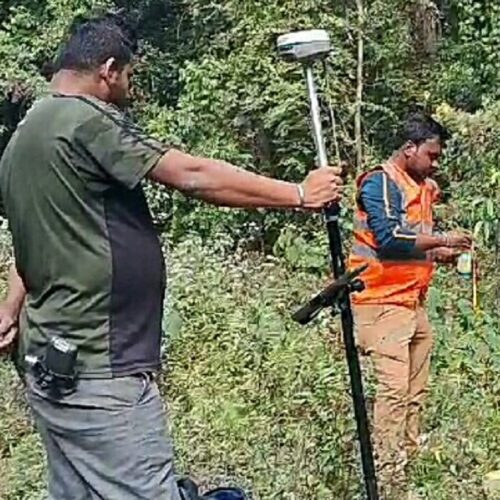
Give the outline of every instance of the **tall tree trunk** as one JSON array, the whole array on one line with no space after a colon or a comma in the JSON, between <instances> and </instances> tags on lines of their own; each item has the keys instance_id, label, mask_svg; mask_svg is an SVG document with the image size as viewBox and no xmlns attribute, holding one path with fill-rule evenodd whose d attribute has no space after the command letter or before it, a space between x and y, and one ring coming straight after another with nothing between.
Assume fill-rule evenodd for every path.
<instances>
[{"instance_id":1,"label":"tall tree trunk","mask_svg":"<svg viewBox=\"0 0 500 500\"><path fill-rule=\"evenodd\" d=\"M363 91L364 82L363 79L364 53L364 18L365 20L363 0L356 0L358 19L358 43L357 66L357 83L356 100L355 123L356 167L357 171L361 171L363 164L363 147L362 124Z\"/></svg>"},{"instance_id":2,"label":"tall tree trunk","mask_svg":"<svg viewBox=\"0 0 500 500\"><path fill-rule=\"evenodd\" d=\"M496 224L496 233L495 256L495 268L496 278L494 281L496 284L496 306L498 325L500 330L500 314L498 313L500 310L500 217Z\"/></svg>"}]
</instances>

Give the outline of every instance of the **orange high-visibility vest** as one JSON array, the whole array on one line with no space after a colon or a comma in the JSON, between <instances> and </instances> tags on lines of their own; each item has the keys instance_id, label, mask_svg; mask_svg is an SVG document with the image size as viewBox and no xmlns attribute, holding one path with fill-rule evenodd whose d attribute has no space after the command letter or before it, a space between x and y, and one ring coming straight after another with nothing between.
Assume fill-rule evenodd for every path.
<instances>
[{"instance_id":1,"label":"orange high-visibility vest","mask_svg":"<svg viewBox=\"0 0 500 500\"><path fill-rule=\"evenodd\" d=\"M352 294L352 301L356 304L392 304L414 306L425 297L433 275L434 267L433 263L426 259L424 254L403 260L386 259L380 255L374 233L369 229L367 216L358 200L354 229L354 243L349 260L349 269L365 264L370 266L361 276L366 288L363 292ZM419 185L405 172L393 164L389 163L375 170L361 175L357 180L358 192L364 180L373 173L382 170L388 179L392 180L401 192L404 208L406 213L403 222L403 227L418 233L432 234L433 227L432 206L438 195L439 191L436 183L430 179ZM385 210L390 214L388 182L384 182Z\"/></svg>"}]
</instances>

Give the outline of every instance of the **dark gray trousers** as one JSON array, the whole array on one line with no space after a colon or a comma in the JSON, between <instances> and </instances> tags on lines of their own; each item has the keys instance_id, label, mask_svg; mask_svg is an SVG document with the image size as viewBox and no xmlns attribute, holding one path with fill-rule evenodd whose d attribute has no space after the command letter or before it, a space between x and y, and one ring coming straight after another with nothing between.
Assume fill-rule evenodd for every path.
<instances>
[{"instance_id":1,"label":"dark gray trousers","mask_svg":"<svg viewBox=\"0 0 500 500\"><path fill-rule=\"evenodd\" d=\"M28 401L32 411L47 454L49 483L49 500L181 500L174 476L172 443L167 434L165 413L156 383L147 374L113 379L79 380L76 393L60 398L53 398L37 386L31 376L27 376L27 387Z\"/></svg>"}]
</instances>

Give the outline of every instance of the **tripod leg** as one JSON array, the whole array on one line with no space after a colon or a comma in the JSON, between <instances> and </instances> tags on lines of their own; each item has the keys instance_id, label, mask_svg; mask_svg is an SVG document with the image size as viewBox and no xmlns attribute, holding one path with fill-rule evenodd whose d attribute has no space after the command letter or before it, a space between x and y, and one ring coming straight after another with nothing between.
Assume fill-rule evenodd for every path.
<instances>
[{"instance_id":1,"label":"tripod leg","mask_svg":"<svg viewBox=\"0 0 500 500\"><path fill-rule=\"evenodd\" d=\"M341 297L339 301L342 329L350 378L353 402L359 440L366 491L368 500L378 500L378 494L374 459L365 399L359 359L354 337L354 323L349 294L345 292ZM331 252L332 266L335 277L342 275L345 271L345 267L338 221L339 208L335 207L327 212L327 226Z\"/></svg>"},{"instance_id":2,"label":"tripod leg","mask_svg":"<svg viewBox=\"0 0 500 500\"><path fill-rule=\"evenodd\" d=\"M345 295L340 304L343 335L350 378L354 408L360 445L361 455L368 500L374 500L378 499L376 477L372 445L366 408L366 403L364 393L359 359L354 339L353 328L353 319L352 312L348 295Z\"/></svg>"}]
</instances>

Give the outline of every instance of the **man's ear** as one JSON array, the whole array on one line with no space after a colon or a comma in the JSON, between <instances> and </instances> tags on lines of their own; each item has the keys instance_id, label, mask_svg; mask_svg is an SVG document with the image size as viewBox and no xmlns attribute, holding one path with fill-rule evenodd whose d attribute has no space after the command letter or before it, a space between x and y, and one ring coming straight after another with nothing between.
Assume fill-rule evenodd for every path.
<instances>
[{"instance_id":1,"label":"man's ear","mask_svg":"<svg viewBox=\"0 0 500 500\"><path fill-rule=\"evenodd\" d=\"M413 156L416 152L418 148L416 144L414 142L410 141L409 141L404 145L403 150L403 152L407 158L408 157Z\"/></svg>"},{"instance_id":2,"label":"man's ear","mask_svg":"<svg viewBox=\"0 0 500 500\"><path fill-rule=\"evenodd\" d=\"M109 79L112 73L117 71L118 67L116 60L114 57L110 57L101 65L100 70L100 74L101 78L108 79Z\"/></svg>"}]
</instances>

